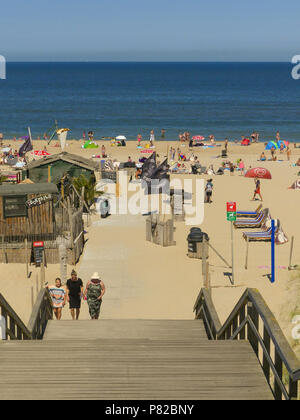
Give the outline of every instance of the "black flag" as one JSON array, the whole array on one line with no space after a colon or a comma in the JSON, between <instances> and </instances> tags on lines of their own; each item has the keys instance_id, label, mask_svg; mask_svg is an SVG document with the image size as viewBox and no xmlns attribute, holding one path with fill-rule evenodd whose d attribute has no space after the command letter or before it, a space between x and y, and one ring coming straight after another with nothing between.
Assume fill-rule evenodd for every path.
<instances>
[{"instance_id":1,"label":"black flag","mask_svg":"<svg viewBox=\"0 0 300 420\"><path fill-rule=\"evenodd\" d=\"M168 179L170 178L168 174L169 167L168 163L168 159L165 159L155 170L151 178L154 179L160 180L164 179Z\"/></svg>"},{"instance_id":2,"label":"black flag","mask_svg":"<svg viewBox=\"0 0 300 420\"><path fill-rule=\"evenodd\" d=\"M33 148L30 137L28 136L26 136L25 141L21 147L20 146L19 152L19 156L22 157L28 152L32 150L33 150Z\"/></svg>"},{"instance_id":3,"label":"black flag","mask_svg":"<svg viewBox=\"0 0 300 420\"><path fill-rule=\"evenodd\" d=\"M151 182L151 181L153 174L157 167L156 162L156 152L154 152L144 163L142 167L142 170L141 179L147 182L147 183Z\"/></svg>"}]
</instances>

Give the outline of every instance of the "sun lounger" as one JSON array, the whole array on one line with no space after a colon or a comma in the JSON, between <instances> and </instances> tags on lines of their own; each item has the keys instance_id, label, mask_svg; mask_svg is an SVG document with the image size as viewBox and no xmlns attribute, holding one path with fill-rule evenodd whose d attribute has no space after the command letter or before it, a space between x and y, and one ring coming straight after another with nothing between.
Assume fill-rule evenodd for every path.
<instances>
[{"instance_id":1,"label":"sun lounger","mask_svg":"<svg viewBox=\"0 0 300 420\"><path fill-rule=\"evenodd\" d=\"M268 229L264 231L254 232L243 232L243 238L246 240L251 241L255 241L257 242L262 241L269 242L271 241L272 233L272 229L270 226ZM278 220L278 224L276 228L275 229L275 238L279 231L280 226L280 222Z\"/></svg>"},{"instance_id":2,"label":"sun lounger","mask_svg":"<svg viewBox=\"0 0 300 420\"><path fill-rule=\"evenodd\" d=\"M249 218L245 219L239 219L234 222L234 227L237 228L260 228L269 219L270 219L269 211L268 209L264 209L258 214L257 218L253 219Z\"/></svg>"},{"instance_id":3,"label":"sun lounger","mask_svg":"<svg viewBox=\"0 0 300 420\"><path fill-rule=\"evenodd\" d=\"M255 211L237 211L237 215L238 219L239 217L252 218L256 218L261 210L262 209L262 205L261 203Z\"/></svg>"}]
</instances>

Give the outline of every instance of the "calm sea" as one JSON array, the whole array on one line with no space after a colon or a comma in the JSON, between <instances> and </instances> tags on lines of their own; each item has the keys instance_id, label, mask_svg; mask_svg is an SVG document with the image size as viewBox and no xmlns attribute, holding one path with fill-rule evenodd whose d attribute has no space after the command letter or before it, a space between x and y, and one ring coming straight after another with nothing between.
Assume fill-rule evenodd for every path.
<instances>
[{"instance_id":1,"label":"calm sea","mask_svg":"<svg viewBox=\"0 0 300 420\"><path fill-rule=\"evenodd\" d=\"M300 142L300 81L293 80L291 76L292 64L284 63L7 63L7 80L0 80L0 130L9 138L26 134L27 125L31 126L33 137L42 136L53 124L57 119L59 127L67 127L71 129L69 137L80 139L83 131L94 130L96 138L120 135L124 135L134 140L139 132L147 139L151 128L155 130L156 138L159 139L162 127L166 130L166 139L171 140L177 139L179 133L188 130L194 135L205 135L214 134L217 140L223 140L226 136L231 140L250 135L253 129L259 132L261 140L273 139L276 131L280 131L282 139Z\"/></svg>"}]
</instances>

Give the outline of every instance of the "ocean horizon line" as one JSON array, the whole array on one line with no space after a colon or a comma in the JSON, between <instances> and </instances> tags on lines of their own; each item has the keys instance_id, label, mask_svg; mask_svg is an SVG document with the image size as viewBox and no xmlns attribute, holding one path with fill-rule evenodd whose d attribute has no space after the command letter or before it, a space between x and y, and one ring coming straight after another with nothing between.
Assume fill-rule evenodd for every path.
<instances>
[{"instance_id":1,"label":"ocean horizon line","mask_svg":"<svg viewBox=\"0 0 300 420\"><path fill-rule=\"evenodd\" d=\"M128 63L155 64L210 64L292 64L291 61L248 61L244 60L234 61L223 61L219 60L215 61L182 61L166 60L160 61L156 60L150 61L152 60L105 60L101 61L97 60L44 60L6 60L6 63L11 64L32 64L36 63L39 64L46 63L79 64L86 64L93 63L106 64L104 63L111 64L117 63L124 64Z\"/></svg>"}]
</instances>

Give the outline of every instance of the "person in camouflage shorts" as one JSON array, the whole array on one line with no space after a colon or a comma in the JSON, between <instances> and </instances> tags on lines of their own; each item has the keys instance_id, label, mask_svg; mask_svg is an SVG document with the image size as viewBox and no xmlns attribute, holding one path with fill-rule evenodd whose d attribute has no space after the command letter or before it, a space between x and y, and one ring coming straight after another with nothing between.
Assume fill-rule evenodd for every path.
<instances>
[{"instance_id":1,"label":"person in camouflage shorts","mask_svg":"<svg viewBox=\"0 0 300 420\"><path fill-rule=\"evenodd\" d=\"M98 273L94 273L91 279L87 284L86 289L84 295L86 297L89 309L89 312L92 320L96 320L99 319L101 305L102 303L102 298L105 292L105 286L103 282L100 278Z\"/></svg>"}]
</instances>

